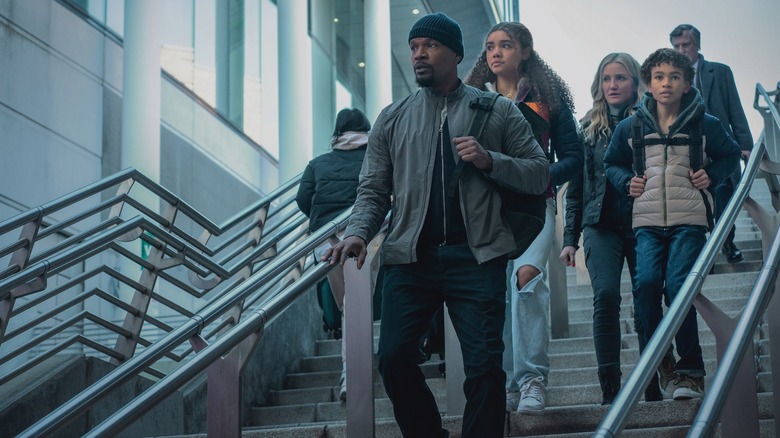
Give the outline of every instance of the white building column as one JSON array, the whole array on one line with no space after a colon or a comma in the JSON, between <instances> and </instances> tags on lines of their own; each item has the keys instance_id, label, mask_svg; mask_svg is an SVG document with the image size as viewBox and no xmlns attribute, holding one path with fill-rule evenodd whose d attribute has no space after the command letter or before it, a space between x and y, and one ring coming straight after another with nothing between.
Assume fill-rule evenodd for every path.
<instances>
[{"instance_id":1,"label":"white building column","mask_svg":"<svg viewBox=\"0 0 780 438\"><path fill-rule=\"evenodd\" d=\"M244 22L245 18L244 9L244 0L217 0L216 5L216 39L215 43L216 79L216 109L237 127L243 128L244 108L244 34Z\"/></svg>"},{"instance_id":2,"label":"white building column","mask_svg":"<svg viewBox=\"0 0 780 438\"><path fill-rule=\"evenodd\" d=\"M160 182L160 133L161 111L160 22L161 11L158 0L135 0L125 2L123 60L123 83L121 168L134 167L153 180Z\"/></svg>"},{"instance_id":3,"label":"white building column","mask_svg":"<svg viewBox=\"0 0 780 438\"><path fill-rule=\"evenodd\" d=\"M307 0L287 0L278 2L279 80L279 146L280 184L287 181L302 171L312 156L313 132L312 123L313 119L312 102L312 50L307 28Z\"/></svg>"},{"instance_id":4,"label":"white building column","mask_svg":"<svg viewBox=\"0 0 780 438\"><path fill-rule=\"evenodd\" d=\"M390 23L390 13L389 0L366 0L364 4L366 73L365 77L366 99L366 114L372 124L383 108L392 102L392 69Z\"/></svg>"},{"instance_id":5,"label":"white building column","mask_svg":"<svg viewBox=\"0 0 780 438\"><path fill-rule=\"evenodd\" d=\"M316 156L330 151L329 140L333 132L337 111L341 109L336 107L336 69L335 65L336 53L336 25L334 21L334 2L339 0L319 0L311 3L309 14L311 18L312 50L312 95L313 107L312 134L314 140L312 146L312 156Z\"/></svg>"}]
</instances>

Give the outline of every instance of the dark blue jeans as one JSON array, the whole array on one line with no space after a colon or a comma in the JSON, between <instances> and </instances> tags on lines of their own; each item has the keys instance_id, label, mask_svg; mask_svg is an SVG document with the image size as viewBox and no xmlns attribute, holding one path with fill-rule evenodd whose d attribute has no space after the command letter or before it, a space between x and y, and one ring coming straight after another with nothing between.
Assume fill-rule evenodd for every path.
<instances>
[{"instance_id":1,"label":"dark blue jeans","mask_svg":"<svg viewBox=\"0 0 780 438\"><path fill-rule=\"evenodd\" d=\"M621 348L620 308L621 304L621 276L625 259L632 279L632 293L636 297L637 287L635 276L636 264L635 239L633 230L587 226L583 233L583 244L586 263L593 291L593 336L598 366L619 365ZM647 342L635 305L635 319L634 324L639 340L640 354Z\"/></svg>"},{"instance_id":2,"label":"dark blue jeans","mask_svg":"<svg viewBox=\"0 0 780 438\"><path fill-rule=\"evenodd\" d=\"M736 170L727 178L715 187L712 191L715 203L715 208L714 215L716 221L720 220L727 204L735 192L735 188L741 177L741 170L740 166L737 166ZM726 243L734 241L735 235L735 226L732 226L725 241Z\"/></svg>"},{"instance_id":3,"label":"dark blue jeans","mask_svg":"<svg viewBox=\"0 0 780 438\"><path fill-rule=\"evenodd\" d=\"M502 437L504 428L505 393L504 388L505 374L502 369L505 280L506 257L500 257L479 265L474 258L467 244L418 248L418 261L409 265L386 265L382 293L382 311L379 347L379 369L388 395L393 404L395 418L405 438L425 438L442 436L441 417L434 398L419 367L424 358L420 350L419 341L428 328L434 313L445 301L462 349L465 375L464 391L467 399L463 419L462 437Z\"/></svg>"},{"instance_id":4,"label":"dark blue jeans","mask_svg":"<svg viewBox=\"0 0 780 438\"><path fill-rule=\"evenodd\" d=\"M641 322L646 331L647 339L651 338L663 317L662 300L664 293L669 303L673 302L706 241L706 227L687 224L673 227L640 227L635 230L637 259L636 273L638 290L636 306L640 314ZM694 377L701 377L705 374L701 348L699 342L695 307L691 306L675 338L679 359L676 364L677 373Z\"/></svg>"}]
</instances>

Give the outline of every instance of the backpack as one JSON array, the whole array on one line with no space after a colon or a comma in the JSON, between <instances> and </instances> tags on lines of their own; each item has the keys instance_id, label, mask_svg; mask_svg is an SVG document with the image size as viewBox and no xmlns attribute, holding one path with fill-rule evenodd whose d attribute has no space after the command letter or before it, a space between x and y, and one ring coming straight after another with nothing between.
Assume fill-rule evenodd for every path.
<instances>
[{"instance_id":1,"label":"backpack","mask_svg":"<svg viewBox=\"0 0 780 438\"><path fill-rule=\"evenodd\" d=\"M645 139L642 131L643 123L639 117L634 116L631 123L631 133L633 154L632 167L635 175L644 175L646 168L646 162L645 147L649 145L681 146L685 145L689 145L689 159L691 168L695 172L703 167L703 142L702 133L703 117L696 120L690 127L689 137L682 137L650 139ZM708 212L714 211L713 207L708 200L706 196L703 196L703 201ZM710 214L708 213L707 216L710 230L714 228L714 223ZM712 192L713 186L705 190Z\"/></svg>"},{"instance_id":2,"label":"backpack","mask_svg":"<svg viewBox=\"0 0 780 438\"><path fill-rule=\"evenodd\" d=\"M702 148L703 144L702 135L702 129L703 119L699 118L690 128L690 133L688 138L683 137L650 139L644 138L643 131L643 122L639 117L634 116L631 123L631 132L633 155L633 168L635 175L644 175L646 168L646 162L645 147L651 145L657 145L659 144L667 146L684 145L689 145L689 156L691 168L695 171L699 170L703 164L703 157Z\"/></svg>"},{"instance_id":3,"label":"backpack","mask_svg":"<svg viewBox=\"0 0 780 438\"><path fill-rule=\"evenodd\" d=\"M502 199L501 213L506 220L512 232L514 238L516 249L506 254L511 260L521 256L542 230L545 222L546 204L546 194L534 195L518 192L496 185ZM483 91L481 96L471 101L468 107L475 109L468 135L478 139L481 135L489 115L498 96L498 93ZM529 112L526 118L531 126L535 138L539 141L542 135L549 127L547 121L526 105L518 105L524 115ZM456 166L449 193L453 197L461 173L467 164L460 159Z\"/></svg>"},{"instance_id":4,"label":"backpack","mask_svg":"<svg viewBox=\"0 0 780 438\"><path fill-rule=\"evenodd\" d=\"M334 298L328 279L326 278L317 283L316 290L318 303L323 312L322 316L323 330L327 333L334 339L341 339L342 335L342 312L339 308Z\"/></svg>"}]
</instances>

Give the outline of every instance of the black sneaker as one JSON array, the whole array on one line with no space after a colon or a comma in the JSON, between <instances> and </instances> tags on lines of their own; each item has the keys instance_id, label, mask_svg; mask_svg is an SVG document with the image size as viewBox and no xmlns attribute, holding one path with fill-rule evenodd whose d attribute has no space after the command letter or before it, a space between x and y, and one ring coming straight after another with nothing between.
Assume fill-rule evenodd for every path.
<instances>
[{"instance_id":1,"label":"black sneaker","mask_svg":"<svg viewBox=\"0 0 780 438\"><path fill-rule=\"evenodd\" d=\"M722 248L722 253L726 256L728 263L735 263L739 262L743 260L743 256L741 252L735 245L733 242L725 242Z\"/></svg>"},{"instance_id":2,"label":"black sneaker","mask_svg":"<svg viewBox=\"0 0 780 438\"><path fill-rule=\"evenodd\" d=\"M645 401L647 402L664 401L664 396L659 387L659 381L657 376L653 377L645 390L644 395Z\"/></svg>"}]
</instances>

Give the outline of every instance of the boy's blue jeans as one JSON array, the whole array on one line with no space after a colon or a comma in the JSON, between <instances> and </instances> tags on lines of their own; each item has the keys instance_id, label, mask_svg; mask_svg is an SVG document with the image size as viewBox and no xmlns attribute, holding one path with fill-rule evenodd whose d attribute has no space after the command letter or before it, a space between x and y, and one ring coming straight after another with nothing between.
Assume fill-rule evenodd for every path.
<instances>
[{"instance_id":1,"label":"boy's blue jeans","mask_svg":"<svg viewBox=\"0 0 780 438\"><path fill-rule=\"evenodd\" d=\"M636 271L637 288L636 305L642 325L646 330L648 340L652 337L663 316L662 299L665 293L668 304L673 302L703 247L706 240L706 227L694 225L681 225L672 227L640 227L635 229L637 262ZM676 364L676 370L679 374L691 377L701 377L705 375L702 352L699 342L696 312L692 305L675 338L678 354L680 358Z\"/></svg>"}]
</instances>

